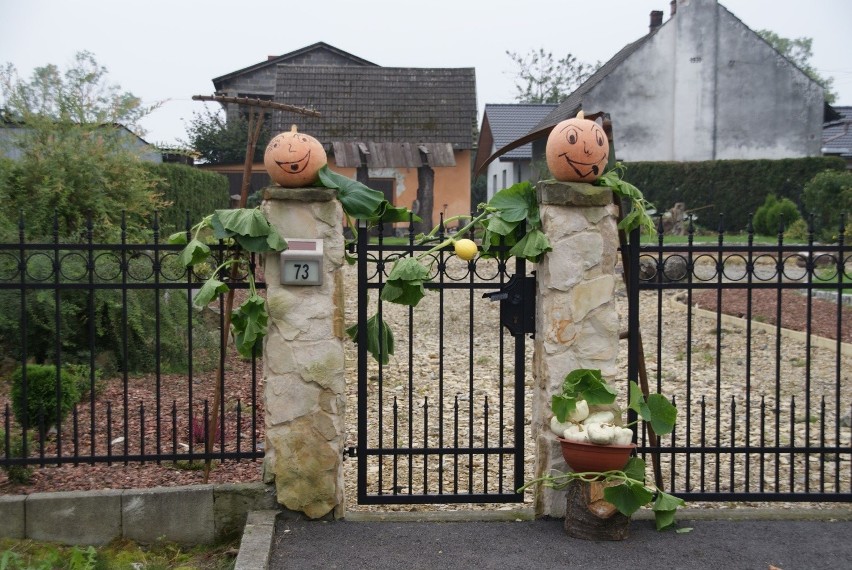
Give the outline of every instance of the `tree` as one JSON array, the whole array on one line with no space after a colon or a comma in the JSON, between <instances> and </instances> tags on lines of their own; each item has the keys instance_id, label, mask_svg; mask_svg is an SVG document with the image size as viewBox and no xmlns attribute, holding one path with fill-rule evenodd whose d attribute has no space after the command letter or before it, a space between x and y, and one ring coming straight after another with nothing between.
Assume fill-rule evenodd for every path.
<instances>
[{"instance_id":1,"label":"tree","mask_svg":"<svg viewBox=\"0 0 852 570\"><path fill-rule=\"evenodd\" d=\"M517 91L516 101L520 103L559 103L590 77L601 65L601 63L589 64L579 61L576 57L569 53L562 59L554 60L552 53L540 49L532 50L524 56L508 51L506 53L518 67L515 84Z\"/></svg>"},{"instance_id":2,"label":"tree","mask_svg":"<svg viewBox=\"0 0 852 570\"><path fill-rule=\"evenodd\" d=\"M165 205L154 189L156 178L142 163L138 139L129 129L139 129L139 121L158 106L145 107L139 98L107 82L107 69L97 63L93 54L84 51L76 54L72 64L63 72L53 63L34 70L29 80L21 80L14 65L8 63L0 67L0 104L4 109L4 127L15 131L10 142L19 150L20 159L2 163L0 194L5 203L0 215L16 220L21 211L25 217L29 238L52 236L54 212L59 216L61 233L67 239L82 238L90 213L96 239L117 236L124 212L130 236L149 224L153 211Z\"/></svg>"},{"instance_id":3,"label":"tree","mask_svg":"<svg viewBox=\"0 0 852 570\"><path fill-rule=\"evenodd\" d=\"M243 163L246 155L246 142L248 138L248 121L243 118L226 121L222 111L215 112L206 107L203 113L193 113L193 117L186 129L189 140L185 142L199 154L202 160L211 164L226 164ZM271 137L268 127L264 126L255 149L254 162L261 162L267 145Z\"/></svg>"},{"instance_id":4,"label":"tree","mask_svg":"<svg viewBox=\"0 0 852 570\"><path fill-rule=\"evenodd\" d=\"M759 35L777 51L797 66L812 79L822 86L825 92L825 101L830 104L836 101L837 95L832 89L834 77L824 77L811 65L810 60L813 56L812 49L812 38L802 37L791 39L783 37L769 30L764 29L755 32Z\"/></svg>"}]
</instances>

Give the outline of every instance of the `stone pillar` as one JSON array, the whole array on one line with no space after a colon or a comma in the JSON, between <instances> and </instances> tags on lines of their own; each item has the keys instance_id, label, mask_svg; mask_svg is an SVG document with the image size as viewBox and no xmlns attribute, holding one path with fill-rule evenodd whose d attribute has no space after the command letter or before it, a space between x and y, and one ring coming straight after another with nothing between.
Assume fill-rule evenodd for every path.
<instances>
[{"instance_id":1,"label":"stone pillar","mask_svg":"<svg viewBox=\"0 0 852 570\"><path fill-rule=\"evenodd\" d=\"M264 191L263 210L270 222L285 239L297 238L322 239L324 252L322 285L316 286L281 286L280 281L280 254L266 254L265 267L269 320L264 349L264 395L266 431L264 469L264 481L275 483L278 502L289 510L303 512L312 519L331 514L338 518L344 515L343 450L345 439L345 409L343 295L344 240L342 230L343 213L335 191L323 188L289 189L271 186Z\"/></svg>"},{"instance_id":2,"label":"stone pillar","mask_svg":"<svg viewBox=\"0 0 852 570\"><path fill-rule=\"evenodd\" d=\"M618 316L614 305L615 269L618 253L617 210L612 203L612 190L588 184L543 181L537 187L543 230L550 240L553 251L547 253L536 269L537 285L535 348L533 366L535 379L532 408L532 434L536 442L535 476L539 477L554 469L565 471L567 467L562 457L560 445L549 428L551 395L559 391L566 374L577 368L600 369L607 380L617 377L616 361L618 353L619 331ZM541 516L564 517L566 507L566 493L538 487L535 502L536 515Z\"/></svg>"}]
</instances>

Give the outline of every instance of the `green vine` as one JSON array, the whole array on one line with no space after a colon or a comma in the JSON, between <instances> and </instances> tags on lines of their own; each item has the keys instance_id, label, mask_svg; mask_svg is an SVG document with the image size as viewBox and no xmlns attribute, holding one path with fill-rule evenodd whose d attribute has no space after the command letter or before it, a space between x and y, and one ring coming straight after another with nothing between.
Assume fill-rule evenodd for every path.
<instances>
[{"instance_id":1,"label":"green vine","mask_svg":"<svg viewBox=\"0 0 852 570\"><path fill-rule=\"evenodd\" d=\"M574 480L586 482L601 481L615 485L604 487L604 499L613 504L619 512L628 517L635 513L638 509L653 502L652 509L654 513L657 531L675 527L675 517L678 507L686 506L685 500L664 492L651 483L647 483L645 478L646 466L645 461L638 457L632 457L623 469L603 472L561 472L556 470L552 473L530 481L518 489L519 494L532 486L539 485L558 490L566 488ZM689 532L692 528L679 528L677 532Z\"/></svg>"},{"instance_id":2,"label":"green vine","mask_svg":"<svg viewBox=\"0 0 852 570\"><path fill-rule=\"evenodd\" d=\"M646 200L642 192L635 186L623 179L626 168L621 162L616 162L613 168L608 171L598 179L597 185L610 188L617 195L630 203L631 209L618 224L618 228L628 233L638 227L646 230L653 236L656 232L656 226L648 213L648 209L653 209L653 205Z\"/></svg>"}]
</instances>

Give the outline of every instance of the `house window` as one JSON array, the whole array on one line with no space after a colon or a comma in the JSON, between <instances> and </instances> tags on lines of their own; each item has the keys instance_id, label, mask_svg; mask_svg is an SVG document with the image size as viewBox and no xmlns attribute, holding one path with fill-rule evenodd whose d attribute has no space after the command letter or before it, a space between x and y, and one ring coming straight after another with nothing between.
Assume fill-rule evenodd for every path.
<instances>
[{"instance_id":1,"label":"house window","mask_svg":"<svg viewBox=\"0 0 852 570\"><path fill-rule=\"evenodd\" d=\"M495 173L493 176L492 191L492 195L497 192L497 176Z\"/></svg>"},{"instance_id":2,"label":"house window","mask_svg":"<svg viewBox=\"0 0 852 570\"><path fill-rule=\"evenodd\" d=\"M507 187L507 172L505 168L502 172L502 189L508 188Z\"/></svg>"}]
</instances>

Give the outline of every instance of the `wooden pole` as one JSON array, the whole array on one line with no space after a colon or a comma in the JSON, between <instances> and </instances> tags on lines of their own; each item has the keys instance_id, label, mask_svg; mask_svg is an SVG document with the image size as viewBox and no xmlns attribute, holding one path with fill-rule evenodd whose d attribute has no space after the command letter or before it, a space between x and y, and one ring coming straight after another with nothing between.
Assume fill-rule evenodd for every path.
<instances>
[{"instance_id":1,"label":"wooden pole","mask_svg":"<svg viewBox=\"0 0 852 570\"><path fill-rule=\"evenodd\" d=\"M251 183L251 176L255 150L261 133L264 120L263 109L269 108L294 112L300 114L318 117L320 112L290 105L257 99L222 96L208 96L196 95L191 98L198 101L212 101L222 103L230 103L249 106L248 132L240 197L238 208L245 208ZM209 456L219 427L224 388L224 367L221 356L216 371L213 405L205 446L205 452ZM223 333L225 337L225 350L228 346L230 338L231 314L233 309L234 295L234 287L230 287L225 299ZM203 483L208 483L212 460L208 457L205 461ZM231 265L229 283L235 283L239 274L239 266ZM220 434L223 452L225 432L223 425Z\"/></svg>"}]
</instances>

